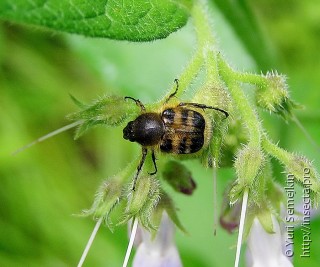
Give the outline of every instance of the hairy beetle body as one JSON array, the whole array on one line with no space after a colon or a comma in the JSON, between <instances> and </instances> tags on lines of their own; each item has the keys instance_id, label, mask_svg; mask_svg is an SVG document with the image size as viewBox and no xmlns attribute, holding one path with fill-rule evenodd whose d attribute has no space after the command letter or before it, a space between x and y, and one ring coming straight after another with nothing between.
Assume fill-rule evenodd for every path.
<instances>
[{"instance_id":1,"label":"hairy beetle body","mask_svg":"<svg viewBox=\"0 0 320 267\"><path fill-rule=\"evenodd\" d=\"M196 103L180 103L176 105L167 106L167 102L177 93L178 87L178 80L175 80L177 86L175 92L170 95L166 101L162 111L156 112L147 112L143 104L138 100L128 96L124 99L132 99L141 108L142 114L138 116L135 120L129 122L123 130L123 137L127 140L139 143L142 147L142 157L137 169L133 184L133 191L135 188L135 184L143 165L149 149L152 151L152 158L155 170L152 174L157 173L157 168L155 154L155 150L160 150L161 152L175 154L191 154L199 152L203 147L208 145L210 139L212 134L212 128L210 120L206 119L205 115L195 110L213 109L222 112L228 118L228 113L221 109L214 107Z\"/></svg>"}]
</instances>

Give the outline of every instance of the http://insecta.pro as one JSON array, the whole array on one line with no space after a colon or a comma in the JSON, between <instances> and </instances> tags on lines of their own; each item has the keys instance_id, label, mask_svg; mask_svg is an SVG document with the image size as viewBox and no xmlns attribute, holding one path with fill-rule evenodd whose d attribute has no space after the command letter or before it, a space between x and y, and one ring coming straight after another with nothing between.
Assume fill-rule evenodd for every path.
<instances>
[{"instance_id":1,"label":"http://insecta.pro","mask_svg":"<svg viewBox=\"0 0 320 267\"><path fill-rule=\"evenodd\" d=\"M160 151L165 153L180 154L191 154L199 151L208 144L212 134L212 126L207 120L205 116L200 110L209 109L213 109L223 113L227 118L229 114L225 111L219 108L196 103L181 103L169 106L168 102L174 97L177 92L179 87L178 81L176 78L176 89L168 98L162 108L159 112L147 112L143 104L138 100L131 97L125 97L125 99L132 99L141 108L142 114L137 117L134 121L130 121L123 130L123 137L129 141L139 143L142 147L142 158L137 168L137 172L134 178L133 185L133 191L135 188L135 184L144 163L149 149L152 153L152 159L155 169L155 171L149 175L153 175L157 173L157 168L155 155L155 151Z\"/></svg>"}]
</instances>

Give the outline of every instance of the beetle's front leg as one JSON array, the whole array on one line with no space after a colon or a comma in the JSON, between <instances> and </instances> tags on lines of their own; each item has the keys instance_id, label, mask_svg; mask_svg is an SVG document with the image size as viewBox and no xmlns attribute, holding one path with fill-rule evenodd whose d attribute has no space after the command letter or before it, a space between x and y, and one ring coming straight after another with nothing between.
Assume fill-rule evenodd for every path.
<instances>
[{"instance_id":1,"label":"beetle's front leg","mask_svg":"<svg viewBox=\"0 0 320 267\"><path fill-rule=\"evenodd\" d=\"M146 148L142 147L142 157L139 164L137 168L137 172L135 176L133 181L133 185L132 190L135 191L135 188L138 177L145 161L147 153L148 152Z\"/></svg>"},{"instance_id":2,"label":"beetle's front leg","mask_svg":"<svg viewBox=\"0 0 320 267\"><path fill-rule=\"evenodd\" d=\"M152 151L152 159L155 169L155 171L151 173L149 173L149 175L153 175L157 173L157 168L155 154L153 149Z\"/></svg>"}]
</instances>

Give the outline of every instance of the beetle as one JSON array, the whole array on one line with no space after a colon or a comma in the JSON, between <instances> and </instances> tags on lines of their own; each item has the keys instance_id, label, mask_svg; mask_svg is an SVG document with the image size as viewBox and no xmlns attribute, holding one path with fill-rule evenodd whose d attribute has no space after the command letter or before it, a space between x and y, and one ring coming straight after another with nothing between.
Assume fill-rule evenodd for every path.
<instances>
[{"instance_id":1,"label":"beetle","mask_svg":"<svg viewBox=\"0 0 320 267\"><path fill-rule=\"evenodd\" d=\"M130 141L139 143L142 147L142 157L138 166L136 174L133 181L133 190L135 190L136 181L142 168L149 149L152 153L152 160L154 165L155 171L148 174L153 175L157 173L157 169L155 151L158 150L165 153L180 154L191 154L199 151L208 144L210 137L208 137L210 131L211 125L207 122L205 116L199 111L206 109L213 109L223 113L227 119L229 113L219 108L196 103L188 103L180 102L179 104L171 106L167 104L177 93L179 86L178 79L175 79L176 87L175 91L168 97L164 103L163 108L158 112L146 112L145 106L137 99L130 97L124 97L134 101L141 109L142 113L134 120L129 122L123 130L123 138Z\"/></svg>"}]
</instances>

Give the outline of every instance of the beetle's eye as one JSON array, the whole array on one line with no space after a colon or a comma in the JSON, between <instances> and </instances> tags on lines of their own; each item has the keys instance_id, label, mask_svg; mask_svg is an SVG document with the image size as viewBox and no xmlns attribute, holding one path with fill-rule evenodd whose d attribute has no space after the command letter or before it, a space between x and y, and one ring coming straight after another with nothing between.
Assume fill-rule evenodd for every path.
<instances>
[{"instance_id":1,"label":"beetle's eye","mask_svg":"<svg viewBox=\"0 0 320 267\"><path fill-rule=\"evenodd\" d=\"M130 139L128 140L133 141L134 136L133 129L133 121L130 121L127 125L123 130L123 138L127 140Z\"/></svg>"}]
</instances>

